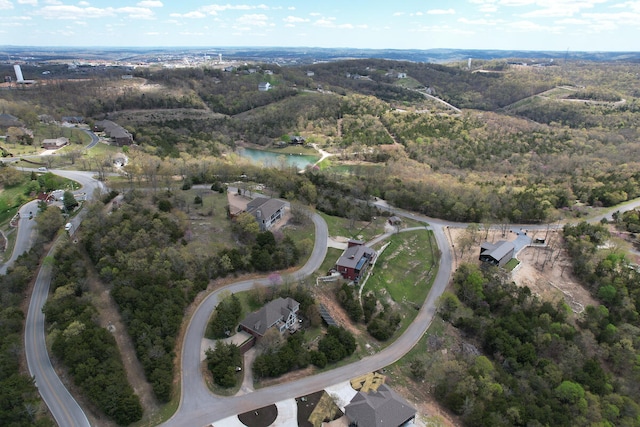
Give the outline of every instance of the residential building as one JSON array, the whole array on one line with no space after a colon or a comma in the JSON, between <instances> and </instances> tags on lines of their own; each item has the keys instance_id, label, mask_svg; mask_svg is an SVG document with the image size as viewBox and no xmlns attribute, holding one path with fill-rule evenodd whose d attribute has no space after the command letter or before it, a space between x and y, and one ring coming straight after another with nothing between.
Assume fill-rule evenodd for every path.
<instances>
[{"instance_id":1,"label":"residential building","mask_svg":"<svg viewBox=\"0 0 640 427\"><path fill-rule=\"evenodd\" d=\"M360 427L400 427L408 425L415 419L416 410L404 399L386 385L383 384L378 387L377 391L371 391L367 393L361 391L356 394L345 408L345 414L350 422L349 426Z\"/></svg>"},{"instance_id":2,"label":"residential building","mask_svg":"<svg viewBox=\"0 0 640 427\"><path fill-rule=\"evenodd\" d=\"M515 247L512 242L504 241L499 241L494 244L486 242L481 245L479 260L491 264L499 266L504 266L507 262L513 258Z\"/></svg>"},{"instance_id":3,"label":"residential building","mask_svg":"<svg viewBox=\"0 0 640 427\"><path fill-rule=\"evenodd\" d=\"M10 114L5 113L1 113L0 116L0 129L7 129L10 127L16 127L21 128L23 125L21 121L16 117Z\"/></svg>"},{"instance_id":4,"label":"residential building","mask_svg":"<svg viewBox=\"0 0 640 427\"><path fill-rule=\"evenodd\" d=\"M299 303L295 300L291 298L278 298L267 304L261 309L248 315L240 324L240 328L257 338L263 337L270 328L275 327L281 333L295 326L298 320L297 313L299 310Z\"/></svg>"},{"instance_id":5,"label":"residential building","mask_svg":"<svg viewBox=\"0 0 640 427\"><path fill-rule=\"evenodd\" d=\"M357 282L370 265L375 259L376 254L375 250L364 245L364 242L356 240L349 240L347 248L336 263L335 268L345 279Z\"/></svg>"},{"instance_id":6,"label":"residential building","mask_svg":"<svg viewBox=\"0 0 640 427\"><path fill-rule=\"evenodd\" d=\"M73 124L79 124L84 123L84 117L80 116L61 116L61 121L66 123Z\"/></svg>"},{"instance_id":7,"label":"residential building","mask_svg":"<svg viewBox=\"0 0 640 427\"><path fill-rule=\"evenodd\" d=\"M300 145L305 143L305 138L301 136L291 136L290 139L290 143L292 144L296 144Z\"/></svg>"},{"instance_id":8,"label":"residential building","mask_svg":"<svg viewBox=\"0 0 640 427\"><path fill-rule=\"evenodd\" d=\"M259 225L261 231L265 231L271 229L273 225L279 221L284 215L286 204L281 200L262 197L257 197L248 203L246 207L246 211L255 217Z\"/></svg>"},{"instance_id":9,"label":"residential building","mask_svg":"<svg viewBox=\"0 0 640 427\"><path fill-rule=\"evenodd\" d=\"M112 143L119 146L129 145L133 143L133 136L125 129L121 126L109 120L96 121L94 128L94 131L104 131L109 137Z\"/></svg>"},{"instance_id":10,"label":"residential building","mask_svg":"<svg viewBox=\"0 0 640 427\"><path fill-rule=\"evenodd\" d=\"M271 84L268 82L260 82L258 86L258 90L261 91L269 91L271 87Z\"/></svg>"},{"instance_id":11,"label":"residential building","mask_svg":"<svg viewBox=\"0 0 640 427\"><path fill-rule=\"evenodd\" d=\"M48 149L58 149L68 144L69 142L68 138L64 137L58 137L60 138L52 139L44 139L41 144L42 148Z\"/></svg>"}]
</instances>

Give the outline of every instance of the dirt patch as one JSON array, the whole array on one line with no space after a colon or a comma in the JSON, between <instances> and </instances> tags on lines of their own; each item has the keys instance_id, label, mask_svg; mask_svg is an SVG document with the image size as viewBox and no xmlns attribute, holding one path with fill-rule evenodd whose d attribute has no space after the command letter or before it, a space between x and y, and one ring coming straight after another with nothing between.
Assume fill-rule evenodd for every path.
<instances>
[{"instance_id":1,"label":"dirt patch","mask_svg":"<svg viewBox=\"0 0 640 427\"><path fill-rule=\"evenodd\" d=\"M523 248L515 257L521 262L512 273L512 279L517 285L530 287L532 293L548 301L557 301L563 298L576 314L582 312L587 305L598 305L597 301L592 298L588 290L586 290L572 274L571 261L563 246L560 233L552 232L547 236L546 245L537 245ZM481 243L487 241L495 243L500 240L512 241L518 237L516 233L508 232L503 235L500 230L492 230L487 234L480 229L478 243L461 255L460 250L460 244L456 245L455 269L462 263L481 263L478 259ZM448 228L447 235L452 250L466 230L459 228Z\"/></svg>"},{"instance_id":2,"label":"dirt patch","mask_svg":"<svg viewBox=\"0 0 640 427\"><path fill-rule=\"evenodd\" d=\"M272 424L276 420L278 413L276 405L271 405L252 411L247 412L238 415L238 419L239 419L241 423L249 427L266 427Z\"/></svg>"},{"instance_id":3,"label":"dirt patch","mask_svg":"<svg viewBox=\"0 0 640 427\"><path fill-rule=\"evenodd\" d=\"M297 421L299 427L313 427L312 423L308 421L311 415L315 409L317 404L320 400L324 393L324 391L319 391L296 399L297 407Z\"/></svg>"},{"instance_id":4,"label":"dirt patch","mask_svg":"<svg viewBox=\"0 0 640 427\"><path fill-rule=\"evenodd\" d=\"M323 304L332 317L338 325L343 327L355 336L357 341L359 336L362 334L361 330L354 326L345 311L336 299L335 290L332 285L323 290L316 293L316 299L319 304Z\"/></svg>"},{"instance_id":5,"label":"dirt patch","mask_svg":"<svg viewBox=\"0 0 640 427\"><path fill-rule=\"evenodd\" d=\"M521 251L517 258L522 262L513 275L514 281L519 285L529 287L533 293L546 300L556 301L562 298L570 306L575 313L581 313L587 305L598 306L599 302L592 298L588 290L584 288L572 274L571 262L568 255L564 249L553 250L545 247L527 247Z\"/></svg>"}]
</instances>

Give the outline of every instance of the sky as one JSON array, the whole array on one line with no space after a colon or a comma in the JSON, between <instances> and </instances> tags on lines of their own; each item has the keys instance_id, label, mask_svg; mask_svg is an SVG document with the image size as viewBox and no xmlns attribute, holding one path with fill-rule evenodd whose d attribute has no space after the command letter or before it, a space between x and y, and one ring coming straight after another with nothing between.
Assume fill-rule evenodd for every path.
<instances>
[{"instance_id":1,"label":"sky","mask_svg":"<svg viewBox=\"0 0 640 427\"><path fill-rule=\"evenodd\" d=\"M193 47L232 47L247 46L400 49L431 49L435 48L474 49L581 51L640 51L640 0L400 0L322 0L244 0L221 3L193 0L91 0L87 1L47 0L0 0L0 45L34 46Z\"/></svg>"}]
</instances>

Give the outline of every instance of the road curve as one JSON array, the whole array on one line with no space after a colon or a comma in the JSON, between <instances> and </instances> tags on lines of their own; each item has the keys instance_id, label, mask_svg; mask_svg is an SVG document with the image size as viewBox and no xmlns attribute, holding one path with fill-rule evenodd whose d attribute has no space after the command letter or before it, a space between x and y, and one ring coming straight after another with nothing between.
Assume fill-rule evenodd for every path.
<instances>
[{"instance_id":1,"label":"road curve","mask_svg":"<svg viewBox=\"0 0 640 427\"><path fill-rule=\"evenodd\" d=\"M35 218L38 208L36 199L23 205L18 211L20 218L18 221L17 236L11 256L4 264L0 266L0 274L6 274L7 270L15 261L18 257L30 249L33 244L33 233L35 226Z\"/></svg>"},{"instance_id":2,"label":"road curve","mask_svg":"<svg viewBox=\"0 0 640 427\"><path fill-rule=\"evenodd\" d=\"M235 283L209 295L196 310L188 326L183 345L182 362L182 394L179 408L175 415L163 425L168 426L203 426L226 417L256 409L285 399L292 398L319 390L353 377L382 368L398 360L416 344L426 331L435 314L437 300L448 284L451 274L452 261L448 243L442 225L437 225L433 230L441 254L438 271L431 290L424 304L414 321L396 341L379 353L364 358L354 363L296 381L265 388L241 396L227 397L214 396L207 388L201 373L200 344L210 315L215 307L222 292L236 292L249 290L256 281L252 280ZM316 244L313 251L323 259L326 253L327 227L321 217L315 214L313 218L316 228ZM315 271L323 260L316 261L313 254L308 263L295 274L294 280L303 278ZM261 279L260 284L269 285L266 279ZM426 223L427 217L420 217Z\"/></svg>"},{"instance_id":3,"label":"road curve","mask_svg":"<svg viewBox=\"0 0 640 427\"><path fill-rule=\"evenodd\" d=\"M33 290L25 324L25 351L29 372L34 379L39 392L52 414L58 425L79 427L90 426L88 419L82 409L58 377L51 363L46 344L44 314L42 310L48 296L52 275L52 266L44 262L38 273ZM89 197L93 194L96 188L102 188L103 184L92 178L94 174L90 172L52 171L54 173L79 182ZM31 232L20 233L20 229L26 224L32 225L31 222L21 223L19 229L18 240L25 239L29 241L19 243L28 250L31 245ZM72 220L75 226L79 225L87 211L82 211ZM57 242L47 254L53 255ZM67 238L66 234L58 239ZM20 221L28 221L26 217Z\"/></svg>"},{"instance_id":4,"label":"road curve","mask_svg":"<svg viewBox=\"0 0 640 427\"><path fill-rule=\"evenodd\" d=\"M44 316L42 308L47 299L52 276L52 266L48 264L43 264L37 276L28 311L25 327L25 350L29 372L34 379L39 392L59 426L90 427L90 423L82 409L60 380L51 363L46 346ZM47 255L52 255L55 250L55 244Z\"/></svg>"}]
</instances>

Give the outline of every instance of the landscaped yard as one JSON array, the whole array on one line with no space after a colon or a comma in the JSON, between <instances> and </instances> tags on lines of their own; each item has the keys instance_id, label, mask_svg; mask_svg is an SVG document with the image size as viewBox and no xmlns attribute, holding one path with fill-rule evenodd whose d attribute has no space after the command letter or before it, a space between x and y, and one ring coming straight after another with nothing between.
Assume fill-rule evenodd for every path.
<instances>
[{"instance_id":1,"label":"landscaped yard","mask_svg":"<svg viewBox=\"0 0 640 427\"><path fill-rule=\"evenodd\" d=\"M391 235L389 245L379 257L363 290L363 294L369 291L374 291L379 300L390 304L403 313L400 331L402 331L412 322L427 296L437 271L437 249L432 232L424 229Z\"/></svg>"},{"instance_id":2,"label":"landscaped yard","mask_svg":"<svg viewBox=\"0 0 640 427\"><path fill-rule=\"evenodd\" d=\"M384 233L384 226L387 220L385 217L378 217L370 222L360 221L355 221L352 227L352 222L350 219L332 216L319 212L318 213L326 220L330 236L339 236L367 241L380 234Z\"/></svg>"}]
</instances>

